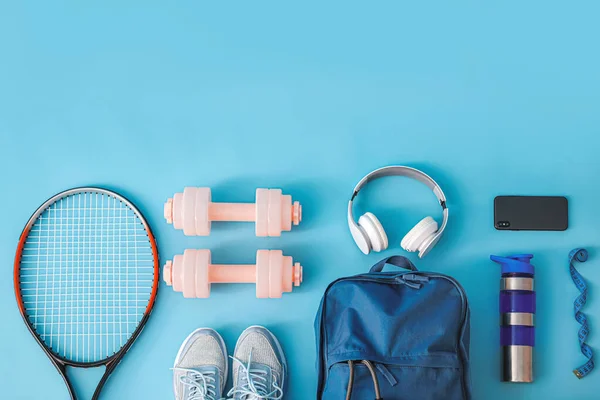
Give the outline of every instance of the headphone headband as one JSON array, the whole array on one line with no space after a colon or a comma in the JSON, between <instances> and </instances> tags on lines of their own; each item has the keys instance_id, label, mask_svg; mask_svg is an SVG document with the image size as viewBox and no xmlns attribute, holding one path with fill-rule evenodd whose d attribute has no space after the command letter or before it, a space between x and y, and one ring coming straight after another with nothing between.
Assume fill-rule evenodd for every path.
<instances>
[{"instance_id":1,"label":"headphone headband","mask_svg":"<svg viewBox=\"0 0 600 400\"><path fill-rule=\"evenodd\" d=\"M442 208L443 220L441 225L434 236L433 243L437 242L441 236L447 225L449 213L446 204L446 198L440 186L427 174L417 169L411 167L395 165L396 166L388 166L377 169L368 174L360 180L354 189L348 204L348 221L351 232L358 231L359 227L353 215L353 202L359 191L365 187L370 182L377 179L388 176L402 176L414 179L424 184L432 190Z\"/></svg>"},{"instance_id":2,"label":"headphone headband","mask_svg":"<svg viewBox=\"0 0 600 400\"><path fill-rule=\"evenodd\" d=\"M404 166L387 166L374 170L361 179L361 181L355 186L352 197L350 201L354 200L358 193L367 183L380 178L388 176L402 176L414 179L424 184L430 188L438 199L443 209L446 209L446 198L440 186L427 174L415 168Z\"/></svg>"}]
</instances>

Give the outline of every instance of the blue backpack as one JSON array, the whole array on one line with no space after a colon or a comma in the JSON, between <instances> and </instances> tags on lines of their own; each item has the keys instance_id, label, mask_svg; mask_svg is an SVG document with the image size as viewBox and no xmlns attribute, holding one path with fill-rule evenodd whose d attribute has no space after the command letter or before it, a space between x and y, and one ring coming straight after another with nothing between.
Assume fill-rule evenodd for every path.
<instances>
[{"instance_id":1,"label":"blue backpack","mask_svg":"<svg viewBox=\"0 0 600 400\"><path fill-rule=\"evenodd\" d=\"M330 284L324 294L315 322L318 357L317 361L318 375L317 399L334 400L352 399L419 400L471 400L469 367L470 313L465 292L457 281L444 274L421 272L405 257L394 256L382 260L371 268L369 273L339 279ZM386 263L409 270L407 271L382 272Z\"/></svg>"}]
</instances>

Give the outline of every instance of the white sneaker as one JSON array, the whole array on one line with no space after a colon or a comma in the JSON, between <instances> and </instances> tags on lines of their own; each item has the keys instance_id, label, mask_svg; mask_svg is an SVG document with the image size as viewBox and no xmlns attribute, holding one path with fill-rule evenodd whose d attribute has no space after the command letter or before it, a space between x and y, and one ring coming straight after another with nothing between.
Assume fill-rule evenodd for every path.
<instances>
[{"instance_id":1,"label":"white sneaker","mask_svg":"<svg viewBox=\"0 0 600 400\"><path fill-rule=\"evenodd\" d=\"M244 331L240 336L237 342L233 358L233 387L228 394L234 400L277 400L282 399L284 392L284 386L287 375L287 364L281 345L273 334L264 327L252 326Z\"/></svg>"},{"instance_id":2,"label":"white sneaker","mask_svg":"<svg viewBox=\"0 0 600 400\"><path fill-rule=\"evenodd\" d=\"M177 355L173 368L174 374L173 378L174 392L176 400L216 400L221 399L227 379L228 362L226 346L221 336L214 330L207 328L202 328L193 332L183 343Z\"/></svg>"}]
</instances>

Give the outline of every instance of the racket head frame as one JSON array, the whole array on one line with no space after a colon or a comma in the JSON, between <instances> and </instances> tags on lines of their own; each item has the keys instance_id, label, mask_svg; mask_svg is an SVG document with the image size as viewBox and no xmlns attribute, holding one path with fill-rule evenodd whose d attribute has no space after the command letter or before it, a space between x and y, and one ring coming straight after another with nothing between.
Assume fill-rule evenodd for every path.
<instances>
[{"instance_id":1,"label":"racket head frame","mask_svg":"<svg viewBox=\"0 0 600 400\"><path fill-rule=\"evenodd\" d=\"M66 375L66 367L84 368L107 367L93 396L93 400L98 399L101 390L110 375L125 354L133 344L145 326L155 303L159 282L159 262L158 251L155 238L149 225L143 215L133 203L123 196L113 191L98 187L87 186L69 189L56 194L47 200L32 214L21 233L15 256L13 274L15 295L20 314L28 329L39 345L50 359L64 380L72 399L76 399L73 387ZM28 319L21 293L20 282L20 269L23 250L28 236L37 219L50 206L60 200L72 195L86 192L102 194L113 197L122 202L131 209L143 225L148 237L151 246L154 266L154 274L150 298L144 314L135 330L125 344L115 353L101 360L89 362L80 362L67 359L49 349L36 330L32 322Z\"/></svg>"}]
</instances>

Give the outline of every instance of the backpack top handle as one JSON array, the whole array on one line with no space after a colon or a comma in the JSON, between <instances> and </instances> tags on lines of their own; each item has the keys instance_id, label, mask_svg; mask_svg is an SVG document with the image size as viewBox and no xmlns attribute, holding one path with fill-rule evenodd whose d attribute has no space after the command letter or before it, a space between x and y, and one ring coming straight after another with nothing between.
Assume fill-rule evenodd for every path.
<instances>
[{"instance_id":1,"label":"backpack top handle","mask_svg":"<svg viewBox=\"0 0 600 400\"><path fill-rule=\"evenodd\" d=\"M410 260L405 257L401 256L391 256L386 258L385 258L380 261L371 267L370 271L368 271L372 273L377 272L382 272L385 265L388 264L401 268L403 268L412 271L419 271L415 266Z\"/></svg>"}]
</instances>

